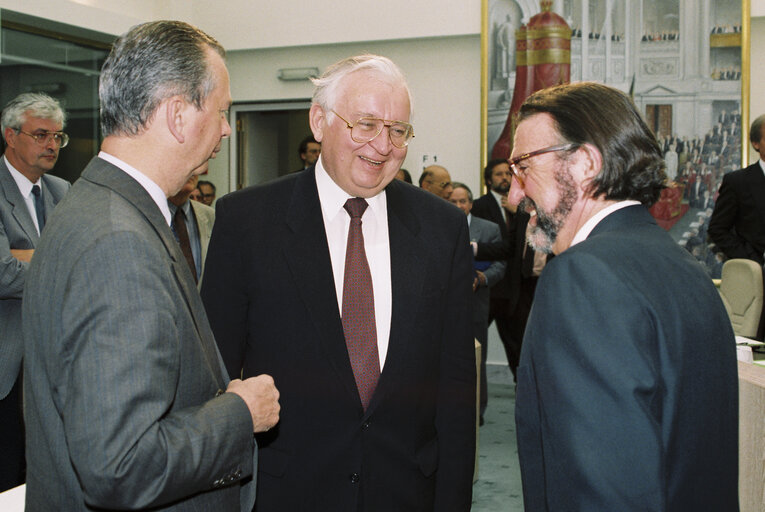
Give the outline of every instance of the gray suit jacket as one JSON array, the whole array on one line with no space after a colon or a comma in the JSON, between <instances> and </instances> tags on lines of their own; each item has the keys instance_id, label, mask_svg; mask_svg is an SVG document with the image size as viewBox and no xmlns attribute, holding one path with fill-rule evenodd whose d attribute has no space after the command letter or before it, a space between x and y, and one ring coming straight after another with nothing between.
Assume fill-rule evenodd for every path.
<instances>
[{"instance_id":1,"label":"gray suit jacket","mask_svg":"<svg viewBox=\"0 0 765 512\"><path fill-rule=\"evenodd\" d=\"M11 255L10 249L36 249L39 238L34 222L16 183L6 165L4 157L0 156L0 399L6 397L18 376L21 365L23 346L21 327L21 300L28 263L19 261ZM43 196L48 217L70 186L69 182L57 177L44 175L42 179Z\"/></svg>"},{"instance_id":2,"label":"gray suit jacket","mask_svg":"<svg viewBox=\"0 0 765 512\"><path fill-rule=\"evenodd\" d=\"M473 308L473 321L488 321L489 303L490 296L489 289L500 281L504 276L506 268L506 262L503 260L496 260L491 262L490 266L483 272L487 280L487 285L478 287L474 293ZM501 242L501 233L499 227L496 223L471 215L469 227L471 240L480 244Z\"/></svg>"},{"instance_id":3,"label":"gray suit jacket","mask_svg":"<svg viewBox=\"0 0 765 512\"><path fill-rule=\"evenodd\" d=\"M23 309L25 349L24 391L27 444L27 510L89 510L93 508L149 508L165 510L252 510L254 484L238 484L254 471L252 420L244 401L233 393L224 393L228 380L190 272L167 223L146 191L126 173L95 157L49 220L31 265L25 291ZM249 494L239 500L242 489Z\"/></svg>"},{"instance_id":4,"label":"gray suit jacket","mask_svg":"<svg viewBox=\"0 0 765 512\"><path fill-rule=\"evenodd\" d=\"M215 219L215 209L197 201L191 200L190 204L194 213L198 229L201 249L201 260L202 273L199 277L198 282L198 288L201 289L202 280L204 276L204 267L213 227Z\"/></svg>"}]
</instances>

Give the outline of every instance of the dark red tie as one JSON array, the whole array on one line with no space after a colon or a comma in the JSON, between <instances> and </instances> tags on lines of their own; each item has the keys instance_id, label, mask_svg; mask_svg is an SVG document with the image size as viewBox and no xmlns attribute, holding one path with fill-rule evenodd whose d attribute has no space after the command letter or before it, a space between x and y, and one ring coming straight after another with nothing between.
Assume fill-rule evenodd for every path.
<instances>
[{"instance_id":1,"label":"dark red tie","mask_svg":"<svg viewBox=\"0 0 765 512\"><path fill-rule=\"evenodd\" d=\"M371 275L365 252L361 218L368 205L364 198L351 198L345 203L344 207L351 217L347 243L343 288L342 315L342 323L348 352L359 394L364 410L366 410L373 394L380 374L379 356L377 347L374 299Z\"/></svg>"},{"instance_id":2,"label":"dark red tie","mask_svg":"<svg viewBox=\"0 0 765 512\"><path fill-rule=\"evenodd\" d=\"M173 218L173 225L180 247L190 269L191 273L194 278L195 282L197 282L196 267L193 257L187 228L185 220L185 214L182 209L178 207Z\"/></svg>"}]
</instances>

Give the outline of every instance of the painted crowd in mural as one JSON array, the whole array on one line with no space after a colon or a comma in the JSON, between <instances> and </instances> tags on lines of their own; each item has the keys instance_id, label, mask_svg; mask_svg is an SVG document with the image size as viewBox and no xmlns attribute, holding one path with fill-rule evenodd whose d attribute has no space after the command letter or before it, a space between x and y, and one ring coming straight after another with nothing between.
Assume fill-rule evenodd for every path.
<instances>
[{"instance_id":1,"label":"painted crowd in mural","mask_svg":"<svg viewBox=\"0 0 765 512\"><path fill-rule=\"evenodd\" d=\"M565 81L593 80L609 84L631 94L662 147L667 167L668 186L651 212L659 224L704 265L712 277L719 278L724 256L707 239L706 232L723 174L741 168L742 127L741 115L741 48L741 3L735 0L558 0L554 1L520 0L488 0L488 53L484 60L488 67L487 146L492 157L508 154L512 147L512 116L524 98L533 91Z\"/></svg>"}]
</instances>

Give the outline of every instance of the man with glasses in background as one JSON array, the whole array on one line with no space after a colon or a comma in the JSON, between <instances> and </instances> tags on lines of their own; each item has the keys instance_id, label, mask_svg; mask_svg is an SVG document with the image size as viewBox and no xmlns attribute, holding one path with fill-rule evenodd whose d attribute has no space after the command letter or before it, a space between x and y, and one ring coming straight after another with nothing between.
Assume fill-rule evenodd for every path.
<instances>
[{"instance_id":1,"label":"man with glasses in background","mask_svg":"<svg viewBox=\"0 0 765 512\"><path fill-rule=\"evenodd\" d=\"M9 102L3 111L0 123L6 148L0 163L0 454L0 492L24 483L24 438L21 409L20 372L23 349L21 318L21 301L25 280L25 275L47 217L71 185L63 179L45 174L53 169L61 148L68 144L68 136L62 131L65 123L65 114L58 101L42 93L23 93Z\"/></svg>"},{"instance_id":2,"label":"man with glasses in background","mask_svg":"<svg viewBox=\"0 0 765 512\"><path fill-rule=\"evenodd\" d=\"M439 198L395 179L413 135L410 92L402 72L389 58L365 55L336 62L317 80L309 116L311 129L323 148L314 168L225 196L217 201L216 223L208 253L202 295L215 336L230 375L268 372L278 382L282 415L278 427L257 436L259 450L257 512L306 511L470 511L475 442L476 386L475 356L471 325L472 271L466 215Z\"/></svg>"},{"instance_id":3,"label":"man with glasses in background","mask_svg":"<svg viewBox=\"0 0 765 512\"><path fill-rule=\"evenodd\" d=\"M444 199L449 200L451 194L453 189L450 175L446 168L439 165L430 165L424 169L419 181L420 187Z\"/></svg>"},{"instance_id":4,"label":"man with glasses in background","mask_svg":"<svg viewBox=\"0 0 765 512\"><path fill-rule=\"evenodd\" d=\"M735 341L731 325L718 293L702 267L655 222L648 211L665 185L664 159L657 141L628 96L602 84L583 82L546 89L531 95L520 108L510 167L514 175L508 201L530 214L528 240L536 250L556 253L541 275L525 334L518 371L516 422L525 509L531 511L738 510L738 391Z\"/></svg>"}]
</instances>

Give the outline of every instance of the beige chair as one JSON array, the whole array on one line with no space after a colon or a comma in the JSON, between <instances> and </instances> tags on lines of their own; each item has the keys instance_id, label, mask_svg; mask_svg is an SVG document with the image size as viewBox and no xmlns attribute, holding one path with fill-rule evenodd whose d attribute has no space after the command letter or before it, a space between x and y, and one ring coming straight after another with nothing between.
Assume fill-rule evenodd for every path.
<instances>
[{"instance_id":1,"label":"beige chair","mask_svg":"<svg viewBox=\"0 0 765 512\"><path fill-rule=\"evenodd\" d=\"M723 266L719 291L736 335L752 338L756 336L763 308L763 282L762 267L756 262L746 259L732 259L725 262Z\"/></svg>"}]
</instances>

